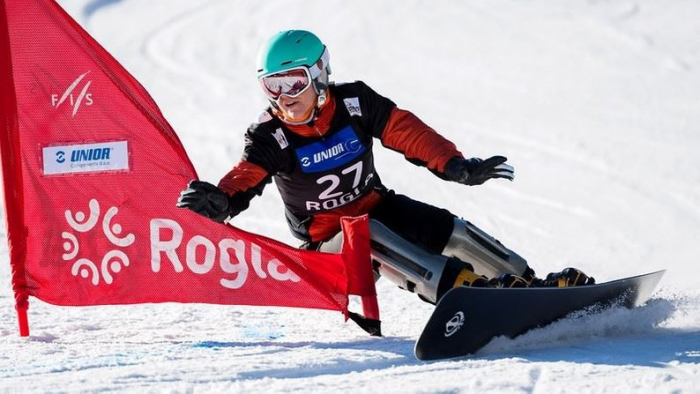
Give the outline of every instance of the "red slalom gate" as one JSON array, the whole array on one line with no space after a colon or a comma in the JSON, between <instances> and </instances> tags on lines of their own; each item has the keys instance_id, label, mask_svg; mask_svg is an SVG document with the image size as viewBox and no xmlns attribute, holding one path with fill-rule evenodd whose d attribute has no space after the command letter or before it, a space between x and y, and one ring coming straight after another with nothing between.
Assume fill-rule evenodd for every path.
<instances>
[{"instance_id":1,"label":"red slalom gate","mask_svg":"<svg viewBox=\"0 0 700 394\"><path fill-rule=\"evenodd\" d=\"M226 225L218 224L175 206L179 193L197 174L177 136L145 89L53 0L0 1L0 139L12 281L22 336L30 335L27 320L28 296L33 296L52 304L73 306L170 302L281 306L339 310L375 335L379 335L379 314L371 268L367 217L343 219L344 243L342 253L330 254L296 249L282 243ZM362 297L365 317L348 311L348 297L353 294Z\"/></svg>"}]
</instances>

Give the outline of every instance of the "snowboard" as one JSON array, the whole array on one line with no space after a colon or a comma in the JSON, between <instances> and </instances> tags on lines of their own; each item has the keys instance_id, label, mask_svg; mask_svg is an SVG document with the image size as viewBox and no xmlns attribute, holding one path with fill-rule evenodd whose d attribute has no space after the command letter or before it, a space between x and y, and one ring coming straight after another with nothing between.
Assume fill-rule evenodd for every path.
<instances>
[{"instance_id":1,"label":"snowboard","mask_svg":"<svg viewBox=\"0 0 700 394\"><path fill-rule=\"evenodd\" d=\"M666 270L635 276L598 284L577 287L555 288L485 288L459 287L448 291L438 303L415 346L414 353L419 360L433 360L464 356L474 353L499 335L513 338L526 332L531 329L547 325L573 312L596 305L622 305L629 308L641 305L649 298Z\"/></svg>"}]
</instances>

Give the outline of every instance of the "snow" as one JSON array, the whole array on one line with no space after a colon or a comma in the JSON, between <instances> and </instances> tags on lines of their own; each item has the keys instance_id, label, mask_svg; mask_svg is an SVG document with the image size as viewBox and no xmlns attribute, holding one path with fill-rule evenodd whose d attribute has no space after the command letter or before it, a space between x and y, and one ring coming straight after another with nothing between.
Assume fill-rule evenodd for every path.
<instances>
[{"instance_id":1,"label":"snow","mask_svg":"<svg viewBox=\"0 0 700 394\"><path fill-rule=\"evenodd\" d=\"M334 81L361 80L416 114L454 142L468 156L506 155L517 170L515 182L493 181L477 188L442 182L427 171L413 166L395 153L378 147L374 150L382 180L395 190L459 213L523 255L540 274L574 264L602 281L667 268L661 287L647 305L633 310L613 308L596 314L573 317L514 339L498 338L473 358L421 363L412 356L413 345L433 307L381 280L378 288L385 338L371 338L333 312L278 308L172 304L74 308L50 306L32 298L29 313L32 337L18 338L5 241L0 242L0 392L339 392L396 393L461 392L698 392L700 381L700 281L696 271L700 228L700 53L700 3L691 1L635 0L514 1L510 0L437 1L316 1L60 0L61 4L149 90L179 135L202 179L216 181L236 162L242 150L242 132L266 104L254 76L255 52L264 39L282 29L301 28L314 31L329 45ZM278 192L272 186L233 222L239 227L295 244L284 223Z\"/></svg>"}]
</instances>

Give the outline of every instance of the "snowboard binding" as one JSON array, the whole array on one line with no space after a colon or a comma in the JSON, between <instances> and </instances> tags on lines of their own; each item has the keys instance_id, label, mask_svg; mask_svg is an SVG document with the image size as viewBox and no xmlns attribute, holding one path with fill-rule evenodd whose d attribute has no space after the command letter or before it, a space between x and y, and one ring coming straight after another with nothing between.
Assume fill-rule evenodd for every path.
<instances>
[{"instance_id":1,"label":"snowboard binding","mask_svg":"<svg viewBox=\"0 0 700 394\"><path fill-rule=\"evenodd\" d=\"M506 273L499 276L495 278L492 278L489 282L490 287L499 288L523 288L530 287L530 282L524 278L520 276L515 275Z\"/></svg>"},{"instance_id":2,"label":"snowboard binding","mask_svg":"<svg viewBox=\"0 0 700 394\"><path fill-rule=\"evenodd\" d=\"M549 273L544 280L535 278L533 282L533 287L568 287L590 285L595 284L595 278L587 276L587 275L577 268L570 267L558 272Z\"/></svg>"},{"instance_id":3,"label":"snowboard binding","mask_svg":"<svg viewBox=\"0 0 700 394\"><path fill-rule=\"evenodd\" d=\"M547 275L545 279L541 279L536 277L532 268L528 267L522 276L515 275L506 273L494 278L489 281L489 287L502 288L516 288L539 287L569 287L590 285L595 284L595 279L587 275L577 268L569 267L559 272L554 272Z\"/></svg>"}]
</instances>

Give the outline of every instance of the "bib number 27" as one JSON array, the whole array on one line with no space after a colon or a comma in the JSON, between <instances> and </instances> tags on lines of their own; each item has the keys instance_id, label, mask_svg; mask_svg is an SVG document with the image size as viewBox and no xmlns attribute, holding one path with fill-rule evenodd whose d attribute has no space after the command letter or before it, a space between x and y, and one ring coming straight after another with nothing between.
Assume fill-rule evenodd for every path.
<instances>
[{"instance_id":1,"label":"bib number 27","mask_svg":"<svg viewBox=\"0 0 700 394\"><path fill-rule=\"evenodd\" d=\"M352 201L360 195L360 191L358 187L361 181L363 163L360 161L346 168L341 171L342 177L334 174L330 174L319 178L316 183L320 185L329 185L318 195L318 201L306 201L308 211L321 210L329 210L346 204ZM346 177L352 177L352 182L348 191L347 186L343 187L343 180L347 181Z\"/></svg>"}]
</instances>

